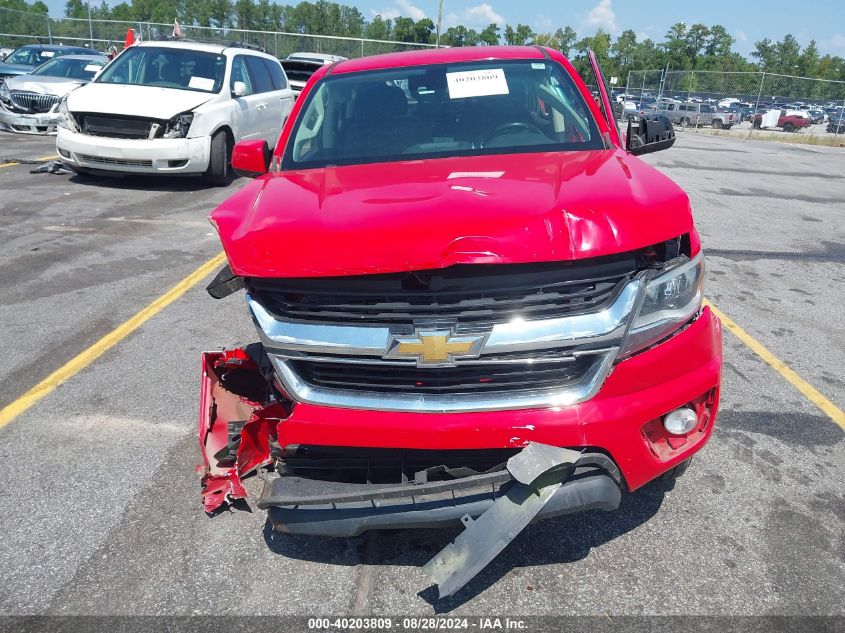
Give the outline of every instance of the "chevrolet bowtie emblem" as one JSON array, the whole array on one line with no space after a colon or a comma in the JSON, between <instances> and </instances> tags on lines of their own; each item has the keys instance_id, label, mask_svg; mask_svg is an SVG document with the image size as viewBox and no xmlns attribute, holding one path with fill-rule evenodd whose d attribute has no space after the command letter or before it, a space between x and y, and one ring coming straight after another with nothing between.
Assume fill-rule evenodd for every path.
<instances>
[{"instance_id":1,"label":"chevrolet bowtie emblem","mask_svg":"<svg viewBox=\"0 0 845 633\"><path fill-rule=\"evenodd\" d=\"M456 358L478 357L486 339L486 335L478 335L456 336L449 330L417 330L416 335L412 336L394 336L385 358L415 358L418 366L454 365Z\"/></svg>"}]
</instances>

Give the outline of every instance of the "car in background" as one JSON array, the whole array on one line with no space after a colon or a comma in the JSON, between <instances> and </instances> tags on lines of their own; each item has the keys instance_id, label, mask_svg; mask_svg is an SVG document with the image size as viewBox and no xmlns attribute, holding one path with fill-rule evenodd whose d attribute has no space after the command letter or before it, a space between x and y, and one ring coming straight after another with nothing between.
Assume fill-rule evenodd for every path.
<instances>
[{"instance_id":1,"label":"car in background","mask_svg":"<svg viewBox=\"0 0 845 633\"><path fill-rule=\"evenodd\" d=\"M295 97L299 96L307 82L314 73L324 65L320 62L316 61L291 59L285 59L280 61Z\"/></svg>"},{"instance_id":2,"label":"car in background","mask_svg":"<svg viewBox=\"0 0 845 633\"><path fill-rule=\"evenodd\" d=\"M659 112L666 115L673 123L685 127L711 126L718 129L729 129L741 120L735 112L719 111L711 104L688 101L686 102L673 102L662 104L657 108Z\"/></svg>"},{"instance_id":3,"label":"car in background","mask_svg":"<svg viewBox=\"0 0 845 633\"><path fill-rule=\"evenodd\" d=\"M257 49L233 43L212 44L182 41L147 41L128 48L112 61L93 82L69 94L59 105L60 118L56 146L62 163L78 172L105 172L127 174L202 174L210 184L223 185L229 183L232 146L242 140L263 140L274 145L292 108L294 97L278 59Z\"/></svg>"},{"instance_id":4,"label":"car in background","mask_svg":"<svg viewBox=\"0 0 845 633\"><path fill-rule=\"evenodd\" d=\"M745 104L741 102L735 102L724 108L720 108L720 111L724 111L730 113L734 113L738 118L738 122L749 121L751 120L755 112L753 104Z\"/></svg>"},{"instance_id":5,"label":"car in background","mask_svg":"<svg viewBox=\"0 0 845 633\"><path fill-rule=\"evenodd\" d=\"M60 99L73 90L91 81L108 63L108 57L101 55L64 55L52 59L28 74L7 78L0 86L0 130L29 134L48 134L55 133L60 116L57 110Z\"/></svg>"},{"instance_id":6,"label":"car in background","mask_svg":"<svg viewBox=\"0 0 845 633\"><path fill-rule=\"evenodd\" d=\"M88 55L93 54L91 50L83 47L59 45L30 44L19 47L8 55L0 64L0 80L19 75L28 74L37 67L59 56L70 54L77 54Z\"/></svg>"},{"instance_id":7,"label":"car in background","mask_svg":"<svg viewBox=\"0 0 845 633\"><path fill-rule=\"evenodd\" d=\"M302 52L297 52L289 55L286 59L290 60L318 62L322 65L326 65L337 62L346 60L347 58L342 56L322 53Z\"/></svg>"},{"instance_id":8,"label":"car in background","mask_svg":"<svg viewBox=\"0 0 845 633\"><path fill-rule=\"evenodd\" d=\"M838 117L834 118L832 117L827 124L826 131L830 133L841 134L845 133L845 117L840 118Z\"/></svg>"},{"instance_id":9,"label":"car in background","mask_svg":"<svg viewBox=\"0 0 845 633\"><path fill-rule=\"evenodd\" d=\"M799 110L791 110L781 109L776 125L772 126L781 128L786 132L793 132L800 129L808 127L812 124L812 120L807 113ZM758 112L754 117L752 124L754 128L758 129L762 128L763 118L766 112Z\"/></svg>"},{"instance_id":10,"label":"car in background","mask_svg":"<svg viewBox=\"0 0 845 633\"><path fill-rule=\"evenodd\" d=\"M286 59L281 60L281 63L295 96L298 97L307 82L314 73L323 66L329 64L344 60L347 58L335 55L302 52L290 54Z\"/></svg>"},{"instance_id":11,"label":"car in background","mask_svg":"<svg viewBox=\"0 0 845 633\"><path fill-rule=\"evenodd\" d=\"M812 108L805 111L809 114L813 124L820 124L824 123L828 120L828 116L823 110L819 109Z\"/></svg>"}]
</instances>

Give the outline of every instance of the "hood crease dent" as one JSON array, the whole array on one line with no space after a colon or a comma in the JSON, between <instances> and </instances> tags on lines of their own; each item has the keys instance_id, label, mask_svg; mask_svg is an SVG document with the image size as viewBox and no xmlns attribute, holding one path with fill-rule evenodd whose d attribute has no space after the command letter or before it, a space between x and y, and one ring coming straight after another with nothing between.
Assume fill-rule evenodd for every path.
<instances>
[{"instance_id":1,"label":"hood crease dent","mask_svg":"<svg viewBox=\"0 0 845 633\"><path fill-rule=\"evenodd\" d=\"M369 274L443 268L457 264L520 263L575 260L634 250L690 232L693 226L687 194L660 172L619 149L442 158L269 173L244 187L212 213L211 220L217 229L235 275L263 277L306 277Z\"/></svg>"}]
</instances>

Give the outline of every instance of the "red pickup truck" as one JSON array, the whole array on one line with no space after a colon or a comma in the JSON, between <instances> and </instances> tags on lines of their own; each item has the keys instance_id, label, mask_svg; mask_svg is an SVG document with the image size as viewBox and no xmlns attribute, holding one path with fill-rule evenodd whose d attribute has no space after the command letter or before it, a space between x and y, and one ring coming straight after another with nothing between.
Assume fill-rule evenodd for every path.
<instances>
[{"instance_id":1,"label":"red pickup truck","mask_svg":"<svg viewBox=\"0 0 845 633\"><path fill-rule=\"evenodd\" d=\"M813 123L811 118L795 114L787 114L787 110L781 110L776 126L781 128L786 132L792 132L798 129L808 127ZM752 123L753 127L758 129L762 126L763 112L755 114Z\"/></svg>"},{"instance_id":2,"label":"red pickup truck","mask_svg":"<svg viewBox=\"0 0 845 633\"><path fill-rule=\"evenodd\" d=\"M348 537L372 529L464 525L462 535L428 565L442 595L455 591L531 520L591 509L614 510L622 497L656 478L678 476L711 435L717 414L721 365L721 324L703 301L704 262L688 199L681 188L636 155L667 148L675 141L670 121L660 114L646 117L619 135L604 81L591 53L597 100L565 57L551 48L511 46L418 51L343 61L320 69L307 84L273 151L262 141L243 141L233 148L232 168L255 179L211 213L229 262L207 289L217 299L243 288L259 341L243 348L203 354L199 431L204 464L202 489L207 512L248 494L243 479L259 470L267 474L257 506L268 510L271 524L281 532Z\"/></svg>"}]
</instances>

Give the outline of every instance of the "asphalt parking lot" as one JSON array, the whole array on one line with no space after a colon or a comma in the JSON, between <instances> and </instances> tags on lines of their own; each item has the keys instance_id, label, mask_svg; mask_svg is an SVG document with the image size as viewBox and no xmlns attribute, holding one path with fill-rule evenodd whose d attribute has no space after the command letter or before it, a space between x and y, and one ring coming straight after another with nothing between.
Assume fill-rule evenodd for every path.
<instances>
[{"instance_id":1,"label":"asphalt parking lot","mask_svg":"<svg viewBox=\"0 0 845 633\"><path fill-rule=\"evenodd\" d=\"M587 513L531 526L457 596L436 603L421 566L456 535L455 531L381 533L344 541L273 535L262 512L231 511L209 519L202 511L195 465L200 461L196 436L199 351L252 342L255 335L239 294L215 302L200 283L0 430L3 488L0 494L0 557L3 561L1 614L510 614L591 614L845 615L845 445L843 429L732 333L725 332L725 357L721 412L715 436L675 486L657 482L627 497L615 514ZM53 155L53 139L0 134L0 330L5 362L0 367L0 407L5 406L147 305L221 250L206 218L210 210L245 181L217 190L194 180L106 179L69 175L30 174L32 161ZM707 256L707 296L717 307L840 409L845 408L845 282L845 154L843 150L684 134L673 149L645 157L689 191Z\"/></svg>"}]
</instances>

